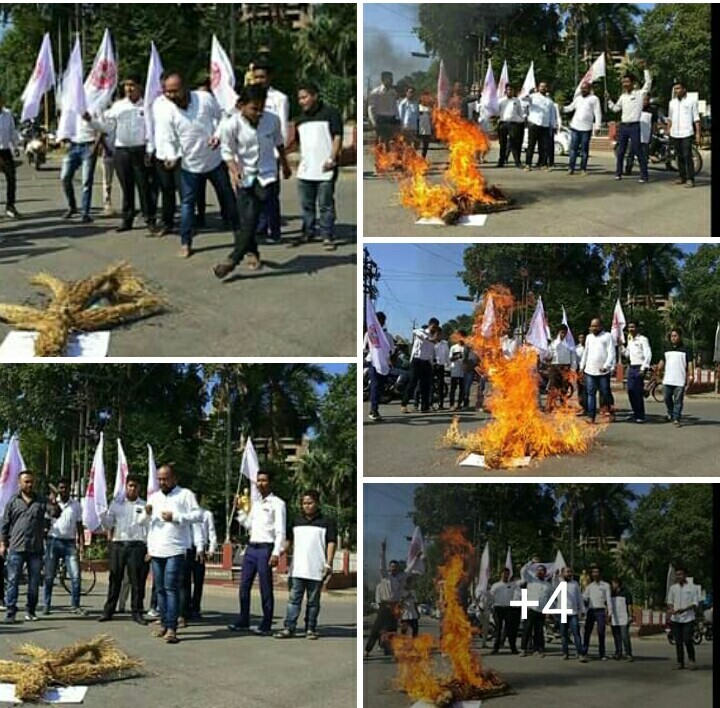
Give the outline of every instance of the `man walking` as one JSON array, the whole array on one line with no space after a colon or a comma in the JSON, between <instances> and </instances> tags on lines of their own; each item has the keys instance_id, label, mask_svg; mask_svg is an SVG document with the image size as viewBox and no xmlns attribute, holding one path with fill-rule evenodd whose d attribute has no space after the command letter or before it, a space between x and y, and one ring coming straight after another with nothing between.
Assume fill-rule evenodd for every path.
<instances>
[{"instance_id":1,"label":"man walking","mask_svg":"<svg viewBox=\"0 0 720 708\"><path fill-rule=\"evenodd\" d=\"M370 386L370 407L369 416L370 420L377 422L382 420L379 410L380 397L384 390L387 376L380 373L373 364L372 346L368 332L366 332L363 344L363 351L367 354L365 359L368 364L368 371ZM385 326L386 322L386 316L384 312L377 312L376 317L380 325L391 348L389 353L392 357L394 339L388 332ZM390 366L390 360L386 362L388 369Z\"/></svg>"},{"instance_id":2,"label":"man walking","mask_svg":"<svg viewBox=\"0 0 720 708\"><path fill-rule=\"evenodd\" d=\"M19 140L13 115L6 107L3 95L0 92L0 172L4 175L6 182L6 214L9 218L16 219L20 216L16 208L16 169L14 156L18 149Z\"/></svg>"},{"instance_id":3,"label":"man walking","mask_svg":"<svg viewBox=\"0 0 720 708\"><path fill-rule=\"evenodd\" d=\"M66 480L61 480L57 485L59 500L51 495L49 502L52 511L51 515L54 519L48 532L45 560L44 599L43 615L49 615L51 611L52 592L59 559L63 559L71 581L71 613L83 616L87 614L80 606L80 593L81 585L79 557L83 542L82 509L78 501L70 498L70 483Z\"/></svg>"},{"instance_id":4,"label":"man walking","mask_svg":"<svg viewBox=\"0 0 720 708\"><path fill-rule=\"evenodd\" d=\"M597 403L596 396L599 389L601 401L610 402L610 377L615 364L615 348L611 333L603 331L603 326L599 317L591 320L590 331L586 338L585 347L580 365L580 369L584 375L587 397L587 410L589 422L594 424L597 416Z\"/></svg>"},{"instance_id":5,"label":"man walking","mask_svg":"<svg viewBox=\"0 0 720 708\"><path fill-rule=\"evenodd\" d=\"M495 639L492 654L499 654L504 635L507 637L510 648L512 654L518 654L516 643L520 617L520 608L509 605L514 600L518 583L510 580L511 568L502 568L500 580L491 586L489 592L489 597L495 620Z\"/></svg>"},{"instance_id":6,"label":"man walking","mask_svg":"<svg viewBox=\"0 0 720 708\"><path fill-rule=\"evenodd\" d=\"M147 624L143 617L144 594L146 577L145 567L145 558L147 554L147 533L149 519L145 513L146 501L139 497L140 485L140 478L129 474L126 480L125 498L120 501L113 500L103 521L103 526L113 534L110 544L109 563L110 569L108 595L100 622L111 621L115 613L124 578L127 573L131 590L132 620L141 625Z\"/></svg>"},{"instance_id":7,"label":"man walking","mask_svg":"<svg viewBox=\"0 0 720 708\"><path fill-rule=\"evenodd\" d=\"M87 119L88 113L84 116L77 116L75 133L70 140L69 149L63 160L61 170L61 178L68 208L62 218L66 220L72 219L80 213L82 224L91 224L93 220L90 215L95 171L102 135L95 130ZM82 190L81 195L81 208L79 213L73 185L73 179L78 169L81 169Z\"/></svg>"},{"instance_id":8,"label":"man walking","mask_svg":"<svg viewBox=\"0 0 720 708\"><path fill-rule=\"evenodd\" d=\"M261 497L248 510L238 503L238 522L249 531L250 537L243 559L240 593L240 613L237 623L227 626L232 632L250 631L251 588L256 576L259 575L260 588L263 618L259 626L253 628L252 632L259 636L269 636L271 632L274 608L274 600L272 570L277 567L280 555L284 552L286 533L286 503L271 492L271 477L269 472L261 470L257 475L256 485Z\"/></svg>"},{"instance_id":9,"label":"man walking","mask_svg":"<svg viewBox=\"0 0 720 708\"><path fill-rule=\"evenodd\" d=\"M309 640L318 640L317 623L320 610L320 601L323 583L332 573L337 537L335 522L323 516L319 508L320 496L317 490L306 490L301 499L302 515L296 518L291 529L286 546L286 551L292 546L292 563L289 574L290 584L290 592L284 629L274 635L277 639L292 638L295 634L303 598L306 594L305 637Z\"/></svg>"},{"instance_id":10,"label":"man walking","mask_svg":"<svg viewBox=\"0 0 720 708\"><path fill-rule=\"evenodd\" d=\"M591 93L591 84L583 82L580 93L569 106L562 109L564 113L575 112L570 124L571 138L568 175L574 175L578 153L579 151L581 158L581 163L580 167L582 175L587 175L590 143L594 127L599 128L602 121L602 113L599 98Z\"/></svg>"},{"instance_id":11,"label":"man walking","mask_svg":"<svg viewBox=\"0 0 720 708\"><path fill-rule=\"evenodd\" d=\"M154 102L151 109L153 114L153 143L154 159L158 190L152 195L156 202L159 195L162 199L162 227L157 236L166 236L175 232L175 215L177 200L177 195L180 190L180 162L174 160L175 153L174 149L168 142L163 131L167 130L169 113L173 109L173 105L165 95L161 95Z\"/></svg>"},{"instance_id":12,"label":"man walking","mask_svg":"<svg viewBox=\"0 0 720 708\"><path fill-rule=\"evenodd\" d=\"M630 662L634 661L630 636L630 625L632 621L632 597L623 585L622 580L616 578L611 581L611 601L610 616L615 649L614 660L621 660L624 648L626 659Z\"/></svg>"},{"instance_id":13,"label":"man walking","mask_svg":"<svg viewBox=\"0 0 720 708\"><path fill-rule=\"evenodd\" d=\"M19 476L20 492L10 499L5 508L0 529L0 555L6 556L7 580L6 599L6 623L13 624L16 620L18 593L23 566L27 567L27 600L25 621L37 621L36 610L38 602L41 569L43 560L43 547L46 517L56 515L59 509L54 504L51 508L47 501L34 493L34 474L26 469Z\"/></svg>"},{"instance_id":14,"label":"man walking","mask_svg":"<svg viewBox=\"0 0 720 708\"><path fill-rule=\"evenodd\" d=\"M525 171L531 171L536 145L539 152L539 168L549 170L548 148L552 122L555 109L554 102L548 94L548 84L542 81L539 85L537 92L533 91L526 97L522 99L528 110L528 123L529 129Z\"/></svg>"},{"instance_id":15,"label":"man walking","mask_svg":"<svg viewBox=\"0 0 720 708\"><path fill-rule=\"evenodd\" d=\"M435 347L440 331L439 321L433 317L426 327L414 330L414 338L410 361L409 382L404 392L401 407L401 413L408 413L407 406L411 396L414 396L416 387L420 386L421 406L421 412L425 413L430 412L432 387L432 364L434 359Z\"/></svg>"},{"instance_id":16,"label":"man walking","mask_svg":"<svg viewBox=\"0 0 720 708\"><path fill-rule=\"evenodd\" d=\"M465 394L464 391L465 367L465 361L467 357L468 350L465 343L466 332L460 330L457 334L458 339L450 349L450 385L449 402L451 410L456 411L460 410L463 406Z\"/></svg>"},{"instance_id":17,"label":"man walking","mask_svg":"<svg viewBox=\"0 0 720 708\"><path fill-rule=\"evenodd\" d=\"M438 333L438 340L435 347L433 373L434 387L437 392L438 398L438 409L443 411L446 392L445 376L450 366L450 361L449 346L443 335L441 329Z\"/></svg>"},{"instance_id":18,"label":"man walking","mask_svg":"<svg viewBox=\"0 0 720 708\"><path fill-rule=\"evenodd\" d=\"M547 359L550 363L548 374L548 383L546 408L549 412L554 408L558 400L562 403L565 395L565 388L571 372L577 369L575 349L567 344L568 326L563 324L558 329L557 339L551 342Z\"/></svg>"},{"instance_id":19,"label":"man walking","mask_svg":"<svg viewBox=\"0 0 720 708\"><path fill-rule=\"evenodd\" d=\"M563 572L562 580L566 582L567 604L567 608L573 612L567 616L567 622L560 622L560 629L563 659L569 661L569 635L572 633L573 640L578 660L582 663L588 662L584 654L580 635L579 626L580 619L585 613L584 602L582 596L582 592L579 584L574 578L574 573L572 567L566 567Z\"/></svg>"},{"instance_id":20,"label":"man walking","mask_svg":"<svg viewBox=\"0 0 720 708\"><path fill-rule=\"evenodd\" d=\"M688 661L688 669L692 671L696 670L695 657L695 651L692 639L695 627L695 617L697 608L699 604L699 589L696 585L688 583L686 571L682 566L675 569L676 583L669 588L667 599L667 610L670 616L670 621L675 643L677 663L675 668L680 670L685 668L685 650L687 651Z\"/></svg>"},{"instance_id":21,"label":"man walking","mask_svg":"<svg viewBox=\"0 0 720 708\"><path fill-rule=\"evenodd\" d=\"M298 87L298 101L303 113L295 123L297 139L300 147L301 157L297 172L299 196L303 214L303 237L308 242L319 236L323 241L325 250L335 251L334 234L336 214L335 189L339 174L339 162L342 149L343 125L340 112L320 100L318 86L308 81Z\"/></svg>"},{"instance_id":22,"label":"man walking","mask_svg":"<svg viewBox=\"0 0 720 708\"><path fill-rule=\"evenodd\" d=\"M652 358L652 350L648 339L639 333L637 323L631 322L627 324L628 336L628 341L626 346L621 349L623 356L630 362L627 377L627 393L633 413L627 418L628 422L633 420L639 424L645 423L644 382L645 374L650 369Z\"/></svg>"},{"instance_id":23,"label":"man walking","mask_svg":"<svg viewBox=\"0 0 720 708\"><path fill-rule=\"evenodd\" d=\"M514 88L510 85L506 85L505 95L499 102L499 124L498 128L499 148L499 158L497 166L501 168L507 164L508 157L511 153L516 168L521 168L521 153L523 138L523 130L525 122L525 112L521 100L514 96Z\"/></svg>"},{"instance_id":24,"label":"man walking","mask_svg":"<svg viewBox=\"0 0 720 708\"><path fill-rule=\"evenodd\" d=\"M399 126L398 107L398 95L393 87L394 79L392 72L385 71L381 72L381 84L370 92L368 99L368 119L376 134L376 141L383 144L387 147L395 135Z\"/></svg>"},{"instance_id":25,"label":"man walking","mask_svg":"<svg viewBox=\"0 0 720 708\"><path fill-rule=\"evenodd\" d=\"M398 103L398 112L402 134L407 145L412 146L417 146L419 129L419 105L414 87L408 86L406 90L405 97Z\"/></svg>"},{"instance_id":26,"label":"man walking","mask_svg":"<svg viewBox=\"0 0 720 708\"><path fill-rule=\"evenodd\" d=\"M694 376L694 368L692 352L684 346L681 330L674 328L670 334L670 343L665 348L662 360L658 363L658 371L663 372L663 386L664 400L667 412L667 421L672 423L677 428L681 427L681 420L684 404L684 398L686 390Z\"/></svg>"},{"instance_id":27,"label":"man walking","mask_svg":"<svg viewBox=\"0 0 720 708\"><path fill-rule=\"evenodd\" d=\"M537 559L533 559L522 568L520 572L522 582L526 584L528 601L538 602L534 606L528 608L527 619L524 626L522 639L520 657L526 657L529 642L532 636L534 654L541 658L545 658L544 619L545 615L541 612L546 606L552 593L552 584L546 577L546 566L537 563Z\"/></svg>"},{"instance_id":28,"label":"man walking","mask_svg":"<svg viewBox=\"0 0 720 708\"><path fill-rule=\"evenodd\" d=\"M697 100L689 96L683 81L676 80L673 87L674 97L669 104L668 126L670 137L674 145L678 160L679 178L675 183L691 188L695 187L695 175L693 153L693 139L698 146L701 142L701 128L699 108Z\"/></svg>"},{"instance_id":29,"label":"man walking","mask_svg":"<svg viewBox=\"0 0 720 708\"><path fill-rule=\"evenodd\" d=\"M606 625L611 605L611 592L610 585L601 579L601 571L597 565L592 565L590 571L591 581L586 587L583 593L583 597L588 609L585 626L583 648L583 655L587 657L590 639L596 622L599 645L599 658L603 661L607 661L605 643Z\"/></svg>"},{"instance_id":30,"label":"man walking","mask_svg":"<svg viewBox=\"0 0 720 708\"><path fill-rule=\"evenodd\" d=\"M189 606L185 611L185 616L192 620L202 620L202 600L207 560L215 554L217 546L217 536L212 512L208 508L201 507L202 520L194 525L194 546L192 550L192 560L190 570L190 576L192 583L192 591L186 582L186 589Z\"/></svg>"}]
</instances>

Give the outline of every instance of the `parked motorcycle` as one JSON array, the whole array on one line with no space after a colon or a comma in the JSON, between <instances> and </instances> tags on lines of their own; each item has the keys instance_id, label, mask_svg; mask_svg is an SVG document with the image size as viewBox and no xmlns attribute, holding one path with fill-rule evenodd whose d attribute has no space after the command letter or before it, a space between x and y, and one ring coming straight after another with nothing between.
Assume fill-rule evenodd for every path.
<instances>
[{"instance_id":1,"label":"parked motorcycle","mask_svg":"<svg viewBox=\"0 0 720 708\"><path fill-rule=\"evenodd\" d=\"M25 156L29 166L34 167L37 172L47 162L48 143L47 133L43 127L33 124L29 124L23 131L22 135L23 139Z\"/></svg>"},{"instance_id":2,"label":"parked motorcycle","mask_svg":"<svg viewBox=\"0 0 720 708\"><path fill-rule=\"evenodd\" d=\"M678 159L674 144L665 130L661 128L652 136L649 148L649 164L654 165L664 164L667 171L678 171ZM700 174L703 167L703 158L697 146L693 145L692 151L695 175ZM632 169L633 159L632 153L626 158L626 172ZM619 144L615 143L614 149L616 156L619 149Z\"/></svg>"},{"instance_id":3,"label":"parked motorcycle","mask_svg":"<svg viewBox=\"0 0 720 708\"><path fill-rule=\"evenodd\" d=\"M693 632L692 640L693 644L698 645L702 643L703 637L703 632L697 623ZM672 645L676 644L675 643L675 638L673 634L672 629L670 622L667 622L665 626L665 631L668 642Z\"/></svg>"}]
</instances>

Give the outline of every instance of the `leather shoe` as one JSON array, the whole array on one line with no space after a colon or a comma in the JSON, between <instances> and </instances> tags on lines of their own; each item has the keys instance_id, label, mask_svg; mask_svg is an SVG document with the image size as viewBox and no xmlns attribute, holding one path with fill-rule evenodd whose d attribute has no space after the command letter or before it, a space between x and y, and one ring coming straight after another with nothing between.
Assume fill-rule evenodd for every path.
<instances>
[{"instance_id":1,"label":"leather shoe","mask_svg":"<svg viewBox=\"0 0 720 708\"><path fill-rule=\"evenodd\" d=\"M112 615L107 615L103 614L98 620L98 622L107 622L113 620Z\"/></svg>"},{"instance_id":2,"label":"leather shoe","mask_svg":"<svg viewBox=\"0 0 720 708\"><path fill-rule=\"evenodd\" d=\"M215 277L221 280L225 278L233 272L236 268L235 264L229 261L216 265L213 271Z\"/></svg>"},{"instance_id":3,"label":"leather shoe","mask_svg":"<svg viewBox=\"0 0 720 708\"><path fill-rule=\"evenodd\" d=\"M131 231L133 227L131 223L123 222L118 228L117 226L116 232L119 233L127 232Z\"/></svg>"},{"instance_id":4,"label":"leather shoe","mask_svg":"<svg viewBox=\"0 0 720 708\"><path fill-rule=\"evenodd\" d=\"M139 614L133 614L132 617L133 622L143 626L147 626L148 622Z\"/></svg>"}]
</instances>

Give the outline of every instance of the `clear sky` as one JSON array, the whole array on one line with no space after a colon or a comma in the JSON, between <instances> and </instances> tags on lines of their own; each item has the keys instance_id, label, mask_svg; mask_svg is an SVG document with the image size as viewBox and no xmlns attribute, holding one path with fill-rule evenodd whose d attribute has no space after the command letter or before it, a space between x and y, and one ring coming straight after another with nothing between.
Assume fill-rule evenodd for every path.
<instances>
[{"instance_id":1,"label":"clear sky","mask_svg":"<svg viewBox=\"0 0 720 708\"><path fill-rule=\"evenodd\" d=\"M419 327L432 317L437 317L442 323L462 314L473 314L473 303L456 301L456 296L468 296L467 289L458 275L463 268L463 253L468 246L464 244L423 243L419 244L367 244L370 255L378 265L381 275L378 285L379 298L375 308L388 316L387 326L390 333L408 338L415 320ZM697 250L697 244L677 244L684 252L691 253Z\"/></svg>"}]
</instances>

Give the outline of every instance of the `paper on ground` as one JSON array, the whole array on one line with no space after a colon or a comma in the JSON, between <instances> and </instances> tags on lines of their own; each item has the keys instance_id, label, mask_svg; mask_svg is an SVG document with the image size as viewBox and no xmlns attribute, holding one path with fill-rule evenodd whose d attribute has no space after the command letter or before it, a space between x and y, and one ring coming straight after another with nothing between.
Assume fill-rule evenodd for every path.
<instances>
[{"instance_id":1,"label":"paper on ground","mask_svg":"<svg viewBox=\"0 0 720 708\"><path fill-rule=\"evenodd\" d=\"M69 358L106 358L108 354L110 337L110 332L97 332L87 334L71 335L68 344L65 356ZM0 360L11 360L36 358L34 352L34 345L38 334L34 332L11 332L0 346Z\"/></svg>"},{"instance_id":2,"label":"paper on ground","mask_svg":"<svg viewBox=\"0 0 720 708\"><path fill-rule=\"evenodd\" d=\"M482 701L461 701L453 704L452 708L480 708L482 705ZM410 708L436 708L433 704L422 701L418 701Z\"/></svg>"},{"instance_id":3,"label":"paper on ground","mask_svg":"<svg viewBox=\"0 0 720 708\"><path fill-rule=\"evenodd\" d=\"M66 704L82 704L89 687L77 686L65 687L51 688L46 691L42 699L47 703ZM6 703L19 704L23 702L15 697L15 684L0 683L0 703Z\"/></svg>"},{"instance_id":4,"label":"paper on ground","mask_svg":"<svg viewBox=\"0 0 720 708\"><path fill-rule=\"evenodd\" d=\"M477 467L485 468L486 467L484 455L471 454L459 463L460 466ZM531 461L531 457L514 458L509 466L511 468L520 468L529 466Z\"/></svg>"},{"instance_id":5,"label":"paper on ground","mask_svg":"<svg viewBox=\"0 0 720 708\"><path fill-rule=\"evenodd\" d=\"M455 225L464 226L474 226L481 227L486 225L488 215L476 214L477 215L463 216L457 221ZM445 222L441 219L437 217L431 218L423 218L416 221L416 225L431 225L446 226Z\"/></svg>"}]
</instances>

